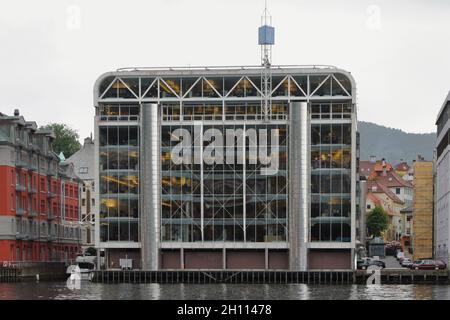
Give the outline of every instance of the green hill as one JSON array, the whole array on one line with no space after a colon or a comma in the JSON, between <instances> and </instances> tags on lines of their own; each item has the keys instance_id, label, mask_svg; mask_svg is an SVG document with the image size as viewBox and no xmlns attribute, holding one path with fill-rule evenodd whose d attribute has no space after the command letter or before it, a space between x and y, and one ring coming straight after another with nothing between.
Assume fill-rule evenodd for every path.
<instances>
[{"instance_id":1,"label":"green hill","mask_svg":"<svg viewBox=\"0 0 450 320\"><path fill-rule=\"evenodd\" d=\"M426 160L432 160L435 146L436 137L436 133L419 134L411 133L407 133L401 130L390 128L372 123L360 121L358 124L358 130L360 133L360 160L368 160L372 154L378 159L384 158L388 161L394 164L398 163L402 159L411 163L419 155L423 156Z\"/></svg>"}]
</instances>

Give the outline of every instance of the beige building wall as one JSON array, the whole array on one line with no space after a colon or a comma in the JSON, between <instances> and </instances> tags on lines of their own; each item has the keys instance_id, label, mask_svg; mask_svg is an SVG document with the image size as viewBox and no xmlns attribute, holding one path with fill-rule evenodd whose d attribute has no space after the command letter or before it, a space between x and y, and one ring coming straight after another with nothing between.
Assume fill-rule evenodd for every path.
<instances>
[{"instance_id":1,"label":"beige building wall","mask_svg":"<svg viewBox=\"0 0 450 320\"><path fill-rule=\"evenodd\" d=\"M401 222L402 216L400 210L404 208L404 204L394 202L389 196L384 193L378 193L374 195L381 201L381 205L388 215L388 227L383 236L384 240L387 241L400 240L396 238L396 233L401 233ZM368 201L372 208L368 210L368 214L375 206L374 202Z\"/></svg>"},{"instance_id":2,"label":"beige building wall","mask_svg":"<svg viewBox=\"0 0 450 320\"><path fill-rule=\"evenodd\" d=\"M433 256L433 162L427 161L416 161L413 166L415 191L413 201L413 217L414 221L413 238L413 256L414 260L425 258L429 258Z\"/></svg>"}]
</instances>

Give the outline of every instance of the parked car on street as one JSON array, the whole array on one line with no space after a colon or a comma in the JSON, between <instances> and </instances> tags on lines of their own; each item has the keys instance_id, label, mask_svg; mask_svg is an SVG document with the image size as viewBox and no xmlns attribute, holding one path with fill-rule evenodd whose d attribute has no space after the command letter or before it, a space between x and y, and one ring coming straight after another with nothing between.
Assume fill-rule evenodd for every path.
<instances>
[{"instance_id":1,"label":"parked car on street","mask_svg":"<svg viewBox=\"0 0 450 320\"><path fill-rule=\"evenodd\" d=\"M403 267L405 267L409 268L413 263L413 261L412 260L408 258L404 258L401 263L402 268Z\"/></svg>"},{"instance_id":2,"label":"parked car on street","mask_svg":"<svg viewBox=\"0 0 450 320\"><path fill-rule=\"evenodd\" d=\"M446 265L443 261L437 260L431 260L425 259L427 260L418 260L413 263L411 267L411 269L418 270L439 270L446 269Z\"/></svg>"},{"instance_id":3,"label":"parked car on street","mask_svg":"<svg viewBox=\"0 0 450 320\"><path fill-rule=\"evenodd\" d=\"M396 256L397 260L400 260L400 258L404 258L405 256L404 252L402 251L398 251Z\"/></svg>"},{"instance_id":4,"label":"parked car on street","mask_svg":"<svg viewBox=\"0 0 450 320\"><path fill-rule=\"evenodd\" d=\"M369 266L373 265L378 266L382 268L385 268L385 262L384 262L380 260L376 260L371 258L364 258L362 259L357 261L357 269L360 269L364 270L368 268Z\"/></svg>"}]
</instances>

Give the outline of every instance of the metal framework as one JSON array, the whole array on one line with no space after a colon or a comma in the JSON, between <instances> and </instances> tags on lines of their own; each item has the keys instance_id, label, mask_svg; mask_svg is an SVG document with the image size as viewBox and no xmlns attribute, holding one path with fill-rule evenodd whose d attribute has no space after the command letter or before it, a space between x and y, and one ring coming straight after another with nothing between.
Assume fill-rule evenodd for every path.
<instances>
[{"instance_id":1,"label":"metal framework","mask_svg":"<svg viewBox=\"0 0 450 320\"><path fill-rule=\"evenodd\" d=\"M217 76L178 76L175 83L172 75L168 77L162 76L149 77L135 76L131 74L126 76L114 76L107 79L108 83L99 94L98 101L109 102L115 101L119 98L123 101L158 101L162 100L169 101L190 101L207 100L214 101L228 99L251 100L260 99L264 100L264 89L257 85L257 78L248 75L236 77L232 75L220 78L224 81L228 80L233 81L232 86L226 89L224 83L213 83L211 79ZM352 88L348 84L342 83L342 75L337 71L336 73L295 75L289 75L278 76L274 71L275 86L271 91L271 99L275 97L279 100L288 100L292 99L305 100L323 99L327 97L347 99L352 98L351 92ZM190 96L195 90L197 95L199 87L203 89L207 88L213 91L214 95L205 95L202 91L201 96ZM244 85L247 90L243 93L235 89ZM120 90L125 88L126 92ZM283 90L278 90L283 86Z\"/></svg>"}]
</instances>

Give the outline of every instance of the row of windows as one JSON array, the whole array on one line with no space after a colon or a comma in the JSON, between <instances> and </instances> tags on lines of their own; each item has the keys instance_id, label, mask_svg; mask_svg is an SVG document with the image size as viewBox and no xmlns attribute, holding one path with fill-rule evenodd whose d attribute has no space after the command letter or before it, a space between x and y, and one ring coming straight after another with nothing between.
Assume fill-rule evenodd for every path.
<instances>
[{"instance_id":1,"label":"row of windows","mask_svg":"<svg viewBox=\"0 0 450 320\"><path fill-rule=\"evenodd\" d=\"M100 214L101 219L122 217L121 218L139 218L139 203L137 198L133 199L129 198L120 198L109 196L111 197L105 197L101 199Z\"/></svg>"},{"instance_id":2,"label":"row of windows","mask_svg":"<svg viewBox=\"0 0 450 320\"><path fill-rule=\"evenodd\" d=\"M244 227L231 223L217 223L204 226L203 231L203 241L207 242L212 241L251 242L263 242L286 241L287 237L287 229L285 225L279 224L267 224L265 220L254 220L245 227L245 235L244 232ZM166 224L162 226L161 235L163 241L192 242L197 242L202 241L202 235L200 225L190 224L191 225L175 224Z\"/></svg>"},{"instance_id":3,"label":"row of windows","mask_svg":"<svg viewBox=\"0 0 450 320\"><path fill-rule=\"evenodd\" d=\"M265 176L253 174L247 176L244 183L243 177L234 175L231 171L225 174L215 171L214 173L206 175L202 180L200 172L193 172L192 175L188 172L183 172L183 176L170 176L164 172L162 176L162 194L198 195L200 194L201 181L203 182L203 191L204 195L224 195L243 194L244 186L246 189L246 194L256 195L277 194L284 192L287 185L287 177L283 175Z\"/></svg>"},{"instance_id":4,"label":"row of windows","mask_svg":"<svg viewBox=\"0 0 450 320\"><path fill-rule=\"evenodd\" d=\"M12 178L12 185L22 186L24 187L28 186L28 191L32 190L36 191L39 182L40 192L51 192L55 194L59 194L61 185L59 181L49 178L41 176L37 174L29 173L22 171L16 171L15 175L13 170L11 170ZM66 185L66 194L69 194L69 196L76 198L78 197L78 188L76 185L70 186L68 190Z\"/></svg>"},{"instance_id":5,"label":"row of windows","mask_svg":"<svg viewBox=\"0 0 450 320\"><path fill-rule=\"evenodd\" d=\"M60 238L75 239L79 239L81 235L80 229L74 227L64 226L57 224L51 224L44 222L34 221L26 219L17 219L15 222L15 232L21 234L25 234L39 236L44 236L51 235Z\"/></svg>"},{"instance_id":6,"label":"row of windows","mask_svg":"<svg viewBox=\"0 0 450 320\"><path fill-rule=\"evenodd\" d=\"M100 224L100 241L104 242L111 241L115 241L138 242L139 228L138 221L132 221L102 221Z\"/></svg>"},{"instance_id":7,"label":"row of windows","mask_svg":"<svg viewBox=\"0 0 450 320\"><path fill-rule=\"evenodd\" d=\"M100 171L113 170L138 170L139 156L138 148L128 148L124 150L118 148L110 147L100 149Z\"/></svg>"},{"instance_id":8,"label":"row of windows","mask_svg":"<svg viewBox=\"0 0 450 320\"><path fill-rule=\"evenodd\" d=\"M311 124L311 145L319 145L338 144L351 145L351 124Z\"/></svg>"},{"instance_id":9,"label":"row of windows","mask_svg":"<svg viewBox=\"0 0 450 320\"><path fill-rule=\"evenodd\" d=\"M224 102L188 102L166 103L162 104L160 110L162 119L167 120L176 121L181 119L181 115L183 115L183 120L222 120L223 116L227 119L245 120L258 119L262 113L262 106L260 101L256 102L239 102L228 101ZM351 118L352 106L351 102L334 102L330 101L325 103L311 103L311 115L312 119L342 119ZM108 104L106 105L100 105L100 116L116 117L116 119L131 120L130 116L139 116L139 105ZM271 113L274 115L288 115L288 103L281 101L272 101L271 106Z\"/></svg>"},{"instance_id":10,"label":"row of windows","mask_svg":"<svg viewBox=\"0 0 450 320\"><path fill-rule=\"evenodd\" d=\"M65 184L64 190L65 192L65 196L68 197L74 198L78 198L78 186L76 185Z\"/></svg>"},{"instance_id":11,"label":"row of windows","mask_svg":"<svg viewBox=\"0 0 450 320\"><path fill-rule=\"evenodd\" d=\"M337 172L323 172L313 173L311 176L311 193L315 194L318 193L351 193L351 177L350 173L344 173L339 171Z\"/></svg>"},{"instance_id":12,"label":"row of windows","mask_svg":"<svg viewBox=\"0 0 450 320\"><path fill-rule=\"evenodd\" d=\"M110 126L106 127L99 127L100 135L100 146L138 146L138 127L134 126Z\"/></svg>"},{"instance_id":13,"label":"row of windows","mask_svg":"<svg viewBox=\"0 0 450 320\"><path fill-rule=\"evenodd\" d=\"M187 102L183 103L170 104L166 103L162 105L161 110L162 114L161 115L163 120L168 120L175 121L181 119L181 114L183 114L183 120L222 120L224 115L226 120L230 119L235 120L253 120L260 119L262 112L261 102L228 102L228 101L223 104L221 102L217 103L191 103ZM272 101L271 110L272 115L288 115L288 105L286 102L276 101Z\"/></svg>"},{"instance_id":14,"label":"row of windows","mask_svg":"<svg viewBox=\"0 0 450 320\"><path fill-rule=\"evenodd\" d=\"M437 158L439 158L450 143L450 128L445 134L442 139L437 148Z\"/></svg>"},{"instance_id":15,"label":"row of windows","mask_svg":"<svg viewBox=\"0 0 450 320\"><path fill-rule=\"evenodd\" d=\"M331 102L312 103L311 108L311 119L350 119L352 112L352 106L351 102L335 102L329 101Z\"/></svg>"},{"instance_id":16,"label":"row of windows","mask_svg":"<svg viewBox=\"0 0 450 320\"><path fill-rule=\"evenodd\" d=\"M27 245L26 243L22 243L22 245L11 245L10 250L10 256L13 261L66 261L75 259L79 249L77 246L58 246L52 245L51 249L44 245L37 243L33 245Z\"/></svg>"},{"instance_id":17,"label":"row of windows","mask_svg":"<svg viewBox=\"0 0 450 320\"><path fill-rule=\"evenodd\" d=\"M445 106L443 111L440 116L437 122L437 134L439 137L439 135L443 129L450 118L450 101L448 101Z\"/></svg>"},{"instance_id":18,"label":"row of windows","mask_svg":"<svg viewBox=\"0 0 450 320\"><path fill-rule=\"evenodd\" d=\"M74 205L65 205L65 218L68 219L77 219L78 215L78 211L79 207Z\"/></svg>"}]
</instances>

